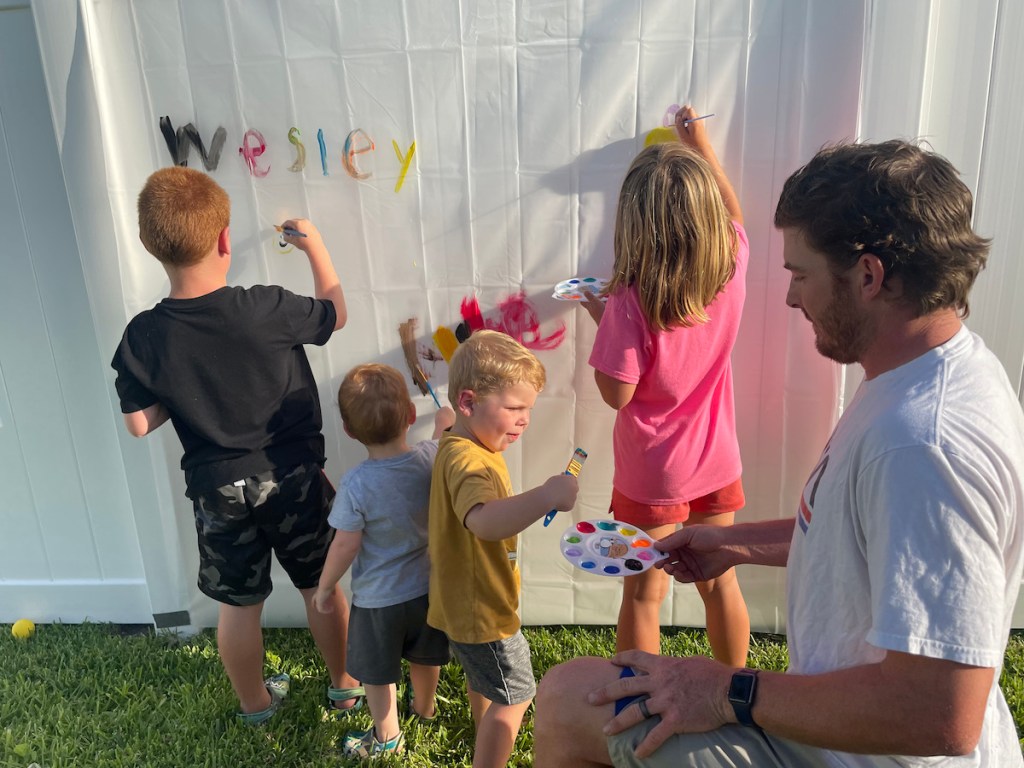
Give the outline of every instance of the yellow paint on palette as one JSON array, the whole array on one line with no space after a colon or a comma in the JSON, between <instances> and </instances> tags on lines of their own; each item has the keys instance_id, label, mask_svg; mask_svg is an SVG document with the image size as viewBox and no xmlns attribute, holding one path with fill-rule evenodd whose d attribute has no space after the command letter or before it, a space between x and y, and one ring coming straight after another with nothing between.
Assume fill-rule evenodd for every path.
<instances>
[{"instance_id":1,"label":"yellow paint on palette","mask_svg":"<svg viewBox=\"0 0 1024 768\"><path fill-rule=\"evenodd\" d=\"M657 127L648 133L644 142L644 146L647 147L656 144L678 141L678 136L674 128L668 127Z\"/></svg>"}]
</instances>

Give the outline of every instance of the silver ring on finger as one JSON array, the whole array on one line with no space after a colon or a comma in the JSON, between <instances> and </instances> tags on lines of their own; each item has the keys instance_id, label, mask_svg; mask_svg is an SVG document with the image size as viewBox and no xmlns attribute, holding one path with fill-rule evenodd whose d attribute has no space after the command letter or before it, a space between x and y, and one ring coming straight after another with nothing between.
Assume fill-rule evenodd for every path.
<instances>
[{"instance_id":1,"label":"silver ring on finger","mask_svg":"<svg viewBox=\"0 0 1024 768\"><path fill-rule=\"evenodd\" d=\"M640 698L637 705L644 719L648 719L652 717L647 705L647 698Z\"/></svg>"}]
</instances>

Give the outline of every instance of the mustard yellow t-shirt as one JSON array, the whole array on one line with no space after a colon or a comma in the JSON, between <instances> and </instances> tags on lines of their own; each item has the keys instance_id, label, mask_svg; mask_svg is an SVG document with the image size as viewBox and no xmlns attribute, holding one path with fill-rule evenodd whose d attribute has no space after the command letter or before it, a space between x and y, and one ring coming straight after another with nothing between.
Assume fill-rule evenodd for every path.
<instances>
[{"instance_id":1,"label":"mustard yellow t-shirt","mask_svg":"<svg viewBox=\"0 0 1024 768\"><path fill-rule=\"evenodd\" d=\"M502 454L490 451L465 438L446 434L440 441L434 465L430 492L428 545L431 562L428 623L456 642L478 644L508 638L519 630L518 603L520 580L516 560L517 536L498 541L484 541L473 534L464 523L467 514L475 505L513 496L507 468Z\"/></svg>"}]
</instances>

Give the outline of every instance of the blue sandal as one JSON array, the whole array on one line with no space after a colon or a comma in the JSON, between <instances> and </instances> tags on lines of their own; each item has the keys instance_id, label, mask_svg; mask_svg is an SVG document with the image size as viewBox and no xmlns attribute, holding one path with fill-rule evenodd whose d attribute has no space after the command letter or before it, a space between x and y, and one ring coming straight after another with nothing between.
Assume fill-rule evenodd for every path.
<instances>
[{"instance_id":1,"label":"blue sandal","mask_svg":"<svg viewBox=\"0 0 1024 768\"><path fill-rule=\"evenodd\" d=\"M248 725L261 725L274 716L283 703L285 698L288 694L290 685L290 676L286 673L280 673L264 680L264 684L271 697L271 704L266 709L252 713L237 712L237 718L242 722Z\"/></svg>"},{"instance_id":2,"label":"blue sandal","mask_svg":"<svg viewBox=\"0 0 1024 768\"><path fill-rule=\"evenodd\" d=\"M327 709L329 714L336 718L345 718L358 711L365 705L365 689L361 686L347 688L327 687ZM355 705L344 709L335 705L339 703L355 699Z\"/></svg>"}]
</instances>

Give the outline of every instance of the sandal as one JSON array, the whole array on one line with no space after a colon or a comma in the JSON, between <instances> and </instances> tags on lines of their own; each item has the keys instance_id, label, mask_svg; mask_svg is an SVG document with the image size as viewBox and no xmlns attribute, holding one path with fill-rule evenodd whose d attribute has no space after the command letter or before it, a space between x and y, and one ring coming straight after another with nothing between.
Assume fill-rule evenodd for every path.
<instances>
[{"instance_id":1,"label":"sandal","mask_svg":"<svg viewBox=\"0 0 1024 768\"><path fill-rule=\"evenodd\" d=\"M287 673L280 673L264 680L264 684L271 697L271 704L266 709L251 713L238 712L236 717L242 722L248 725L260 725L269 720L280 708L289 692L290 678Z\"/></svg>"},{"instance_id":2,"label":"sandal","mask_svg":"<svg viewBox=\"0 0 1024 768\"><path fill-rule=\"evenodd\" d=\"M365 705L365 689L361 686L347 688L327 687L327 709L329 714L336 718L345 718L358 711ZM337 703L354 700L356 704L347 708L337 707Z\"/></svg>"},{"instance_id":3,"label":"sandal","mask_svg":"<svg viewBox=\"0 0 1024 768\"><path fill-rule=\"evenodd\" d=\"M383 742L377 741L374 728L372 727L365 731L357 731L349 734L345 737L342 748L343 755L351 757L370 758L387 754L399 754L404 751L405 741L404 733L400 731L396 736Z\"/></svg>"}]
</instances>

